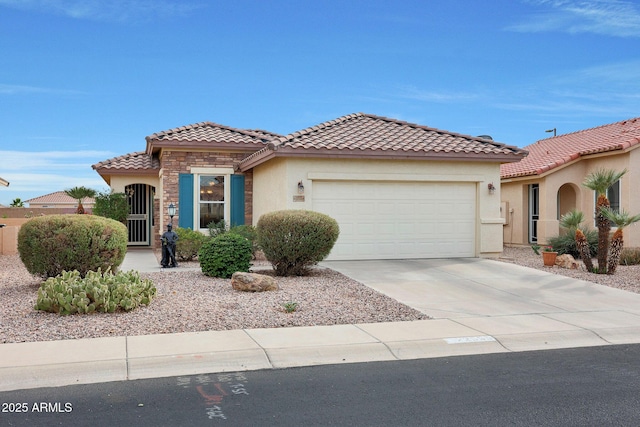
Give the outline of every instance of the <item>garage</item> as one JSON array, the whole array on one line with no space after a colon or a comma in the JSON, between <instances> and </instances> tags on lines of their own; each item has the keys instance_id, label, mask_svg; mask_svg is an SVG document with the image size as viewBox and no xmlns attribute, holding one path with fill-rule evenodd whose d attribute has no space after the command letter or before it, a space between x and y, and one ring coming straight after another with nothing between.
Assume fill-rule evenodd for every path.
<instances>
[{"instance_id":1,"label":"garage","mask_svg":"<svg viewBox=\"0 0 640 427\"><path fill-rule=\"evenodd\" d=\"M476 256L476 184L468 182L409 182L387 181L313 181L312 209L329 215L337 220L340 226L340 236L328 259L337 260L472 257Z\"/></svg>"}]
</instances>

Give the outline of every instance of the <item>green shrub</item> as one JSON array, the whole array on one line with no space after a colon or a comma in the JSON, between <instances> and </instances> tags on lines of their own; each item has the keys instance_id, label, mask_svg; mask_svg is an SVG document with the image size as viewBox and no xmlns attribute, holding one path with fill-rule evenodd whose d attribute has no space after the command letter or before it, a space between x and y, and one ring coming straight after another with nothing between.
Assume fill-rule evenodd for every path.
<instances>
[{"instance_id":1,"label":"green shrub","mask_svg":"<svg viewBox=\"0 0 640 427\"><path fill-rule=\"evenodd\" d=\"M139 275L136 271L120 272L114 275L109 269L103 273L99 270L95 272L89 270L83 279L77 270L70 272L63 271L61 275L47 279L39 288L35 309L65 315L77 313L106 312L112 313L119 309L129 311L141 305L148 305L156 293L156 289L150 279L141 280Z\"/></svg>"},{"instance_id":2,"label":"green shrub","mask_svg":"<svg viewBox=\"0 0 640 427\"><path fill-rule=\"evenodd\" d=\"M235 271L248 272L252 255L251 244L247 239L237 234L231 233L224 233L208 240L203 244L198 255L199 261L203 273L208 276L224 278L230 278Z\"/></svg>"},{"instance_id":3,"label":"green shrub","mask_svg":"<svg viewBox=\"0 0 640 427\"><path fill-rule=\"evenodd\" d=\"M273 266L278 276L305 275L308 271L309 267L318 263L328 255L333 247L339 235L339 227L337 222L327 215L312 211L300 210L285 210L272 212L264 215L259 219L257 226L258 245L263 251L267 259Z\"/></svg>"},{"instance_id":4,"label":"green shrub","mask_svg":"<svg viewBox=\"0 0 640 427\"><path fill-rule=\"evenodd\" d=\"M621 255L619 264L624 265L636 265L640 264L640 248L623 248Z\"/></svg>"},{"instance_id":5,"label":"green shrub","mask_svg":"<svg viewBox=\"0 0 640 427\"><path fill-rule=\"evenodd\" d=\"M575 230L568 230L568 231L557 236L548 239L548 245L552 247L554 251L558 252L559 255L566 254L570 254L576 259L580 259L580 254L577 248L575 238ZM586 229L583 231L588 242L592 256L597 256L598 242L598 230Z\"/></svg>"},{"instance_id":6,"label":"green shrub","mask_svg":"<svg viewBox=\"0 0 640 427\"><path fill-rule=\"evenodd\" d=\"M229 233L234 233L239 235L245 238L250 242L252 250L252 257L255 258L255 255L258 249L257 240L257 235L256 228L251 225L238 225L240 226L235 226L229 229Z\"/></svg>"},{"instance_id":7,"label":"green shrub","mask_svg":"<svg viewBox=\"0 0 640 427\"><path fill-rule=\"evenodd\" d=\"M215 237L218 235L223 234L229 231L229 227L226 222L225 220L221 220L218 222L210 222L207 226L209 232L209 236L211 237Z\"/></svg>"},{"instance_id":8,"label":"green shrub","mask_svg":"<svg viewBox=\"0 0 640 427\"><path fill-rule=\"evenodd\" d=\"M81 277L89 271L106 270L111 267L114 271L121 264L125 256L128 238L127 229L123 224L114 220L92 215L71 215L51 215L34 218L22 225L18 234L18 250L22 261L27 269L31 274L47 277L54 277L65 271L79 270Z\"/></svg>"},{"instance_id":9,"label":"green shrub","mask_svg":"<svg viewBox=\"0 0 640 427\"><path fill-rule=\"evenodd\" d=\"M200 249L205 241L209 238L198 231L188 228L182 228L178 227L174 230L178 236L178 240L176 243L176 258L181 261L189 261L196 258Z\"/></svg>"},{"instance_id":10,"label":"green shrub","mask_svg":"<svg viewBox=\"0 0 640 427\"><path fill-rule=\"evenodd\" d=\"M103 192L95 196L95 203L92 210L93 214L115 220L124 224L126 224L129 213L129 204L125 193L107 193Z\"/></svg>"}]
</instances>

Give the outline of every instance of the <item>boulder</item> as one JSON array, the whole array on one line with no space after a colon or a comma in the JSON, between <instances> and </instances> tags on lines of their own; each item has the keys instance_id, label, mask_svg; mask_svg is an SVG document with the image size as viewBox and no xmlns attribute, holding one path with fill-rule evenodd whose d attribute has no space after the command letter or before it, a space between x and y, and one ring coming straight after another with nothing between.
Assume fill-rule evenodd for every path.
<instances>
[{"instance_id":1,"label":"boulder","mask_svg":"<svg viewBox=\"0 0 640 427\"><path fill-rule=\"evenodd\" d=\"M556 265L563 268L572 269L577 269L578 267L578 263L571 254L564 254L556 257L555 265Z\"/></svg>"},{"instance_id":2,"label":"boulder","mask_svg":"<svg viewBox=\"0 0 640 427\"><path fill-rule=\"evenodd\" d=\"M270 276L253 273L237 272L232 274L231 283L234 290L249 292L258 292L278 290L278 286L275 279Z\"/></svg>"}]
</instances>

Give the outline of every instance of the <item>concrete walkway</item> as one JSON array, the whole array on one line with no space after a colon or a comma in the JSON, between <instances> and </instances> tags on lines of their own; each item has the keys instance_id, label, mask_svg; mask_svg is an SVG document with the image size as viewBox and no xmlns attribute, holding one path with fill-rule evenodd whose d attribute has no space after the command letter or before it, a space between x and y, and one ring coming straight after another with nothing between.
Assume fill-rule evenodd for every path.
<instances>
[{"instance_id":1,"label":"concrete walkway","mask_svg":"<svg viewBox=\"0 0 640 427\"><path fill-rule=\"evenodd\" d=\"M477 259L362 261L355 262L339 261L322 263L431 316L433 320L390 323L218 331L9 344L0 344L0 391L28 388L208 373L344 363L409 359L629 343L640 343L640 295L501 262ZM121 269L128 270L173 272L181 269L161 269L152 251L129 250Z\"/></svg>"}]
</instances>

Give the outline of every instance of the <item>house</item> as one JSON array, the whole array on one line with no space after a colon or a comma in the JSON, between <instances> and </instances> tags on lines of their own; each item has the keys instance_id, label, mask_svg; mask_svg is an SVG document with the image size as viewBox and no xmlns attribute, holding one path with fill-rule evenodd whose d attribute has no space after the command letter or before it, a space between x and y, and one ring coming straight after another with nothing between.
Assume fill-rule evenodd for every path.
<instances>
[{"instance_id":1,"label":"house","mask_svg":"<svg viewBox=\"0 0 640 427\"><path fill-rule=\"evenodd\" d=\"M499 194L495 194L501 163L519 161L527 152L484 138L468 136L368 114L358 113L345 116L284 136L262 131L236 129L208 122L199 123L153 134L146 138L146 149L103 161L92 166L115 191L128 194L132 210L129 222L130 244L157 245L158 236L170 220L177 221L178 225L204 231L208 223L223 219L232 224L255 224L263 213L284 209L305 209L323 212L335 218L340 226L340 236L329 259L370 259L497 256L502 250L502 223ZM177 207L176 218L170 219L166 211L171 202Z\"/></svg>"},{"instance_id":2,"label":"house","mask_svg":"<svg viewBox=\"0 0 640 427\"><path fill-rule=\"evenodd\" d=\"M63 191L58 191L24 201L29 204L29 208L62 208L69 209L70 212L75 212L78 205L78 200L71 197ZM95 203L94 198L87 197L82 200L82 204L85 210L90 211L93 207Z\"/></svg>"},{"instance_id":3,"label":"house","mask_svg":"<svg viewBox=\"0 0 640 427\"><path fill-rule=\"evenodd\" d=\"M573 208L582 211L589 220L585 225L595 228L595 192L583 186L582 182L588 174L599 169L628 170L626 174L607 191L613 209L623 209L633 214L640 213L640 193L636 187L640 180L640 117L589 129L544 139L524 148L530 154L518 162L501 165L501 190L502 210L505 217L504 240L506 244L545 244L549 238L559 234L559 218ZM640 246L640 227L631 227L625 233L625 246Z\"/></svg>"}]
</instances>

